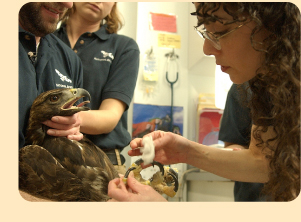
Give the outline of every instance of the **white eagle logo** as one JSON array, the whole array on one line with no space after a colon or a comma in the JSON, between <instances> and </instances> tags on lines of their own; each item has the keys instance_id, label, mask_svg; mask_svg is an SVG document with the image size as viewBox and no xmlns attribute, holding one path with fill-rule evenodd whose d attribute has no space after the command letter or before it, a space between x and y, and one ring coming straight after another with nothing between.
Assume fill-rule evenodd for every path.
<instances>
[{"instance_id":1,"label":"white eagle logo","mask_svg":"<svg viewBox=\"0 0 301 222\"><path fill-rule=\"evenodd\" d=\"M113 57L112 53L109 53L102 50L101 53L102 53L104 58L109 57L113 60L114 59L114 55Z\"/></svg>"},{"instance_id":2,"label":"white eagle logo","mask_svg":"<svg viewBox=\"0 0 301 222\"><path fill-rule=\"evenodd\" d=\"M63 83L65 81L71 83L72 83L72 80L71 80L66 76L61 73L60 74L60 70L59 72L56 68L55 71L58 75Z\"/></svg>"}]
</instances>

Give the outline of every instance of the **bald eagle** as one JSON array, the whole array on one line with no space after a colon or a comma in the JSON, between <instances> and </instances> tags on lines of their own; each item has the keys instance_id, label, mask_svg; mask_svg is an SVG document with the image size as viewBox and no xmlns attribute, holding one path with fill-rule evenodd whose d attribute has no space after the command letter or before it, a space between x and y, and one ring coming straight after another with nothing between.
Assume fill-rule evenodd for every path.
<instances>
[{"instance_id":1,"label":"bald eagle","mask_svg":"<svg viewBox=\"0 0 301 222\"><path fill-rule=\"evenodd\" d=\"M19 189L34 196L49 199L55 201L106 201L110 199L107 194L108 185L109 181L119 176L117 172L107 156L102 150L85 137L80 141L76 141L70 140L65 137L55 137L51 136L46 133L48 127L41 123L53 116L69 116L81 111L90 110L84 105L90 101L82 102L78 106L74 106L75 102L86 96L90 100L90 95L86 90L78 88L76 89L56 89L45 92L38 96L31 107L26 139L28 145L19 150Z\"/></svg>"}]
</instances>

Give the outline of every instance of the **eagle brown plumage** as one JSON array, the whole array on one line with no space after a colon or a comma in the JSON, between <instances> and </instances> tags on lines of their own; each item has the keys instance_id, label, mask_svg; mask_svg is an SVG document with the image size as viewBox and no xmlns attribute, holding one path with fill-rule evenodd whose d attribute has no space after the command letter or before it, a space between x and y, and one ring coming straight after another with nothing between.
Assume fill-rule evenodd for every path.
<instances>
[{"instance_id":1,"label":"eagle brown plumage","mask_svg":"<svg viewBox=\"0 0 301 222\"><path fill-rule=\"evenodd\" d=\"M35 196L56 201L107 201L109 198L107 194L108 185L109 181L119 176L109 159L104 152L85 137L80 141L76 141L70 140L65 137L55 137L51 136L46 133L48 127L41 123L53 116L69 116L80 111L85 111L90 109L84 105L90 101L83 102L77 106L72 105L77 101L83 97L90 97L89 93L83 89L78 88L76 89L56 89L45 92L39 95L34 102L31 108L26 139L28 145L19 150L19 189Z\"/></svg>"}]
</instances>

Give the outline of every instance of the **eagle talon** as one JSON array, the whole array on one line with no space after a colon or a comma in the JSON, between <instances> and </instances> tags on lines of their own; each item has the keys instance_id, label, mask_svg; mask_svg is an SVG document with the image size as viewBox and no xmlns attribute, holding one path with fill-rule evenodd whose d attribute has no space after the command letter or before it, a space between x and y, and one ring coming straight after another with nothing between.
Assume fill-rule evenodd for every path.
<instances>
[{"instance_id":1,"label":"eagle talon","mask_svg":"<svg viewBox=\"0 0 301 222\"><path fill-rule=\"evenodd\" d=\"M159 167L160 171L156 172L149 180L144 180L141 176L140 172L143 170L141 166L143 162L142 158L138 160L134 162L124 175L123 181L126 185L127 183L127 179L129 175L130 172L133 171L135 179L136 179L141 183L143 184L152 186L155 190L161 194L165 194L171 197L175 195L178 190L179 185L178 182L178 176L177 172L173 169L169 167L163 166L161 163L154 161L151 163L153 167L156 165Z\"/></svg>"},{"instance_id":2,"label":"eagle talon","mask_svg":"<svg viewBox=\"0 0 301 222\"><path fill-rule=\"evenodd\" d=\"M136 167L132 167L128 169L124 176L124 178L128 178L129 174L131 171L136 169Z\"/></svg>"},{"instance_id":3,"label":"eagle talon","mask_svg":"<svg viewBox=\"0 0 301 222\"><path fill-rule=\"evenodd\" d=\"M170 175L173 179L174 184L175 188L174 186L174 192L177 192L178 190L179 185L178 180L177 173L176 175L172 173L168 173L168 175Z\"/></svg>"},{"instance_id":4,"label":"eagle talon","mask_svg":"<svg viewBox=\"0 0 301 222\"><path fill-rule=\"evenodd\" d=\"M124 178L128 178L129 173L134 170L138 167L141 167L141 164L144 162L142 158L141 158L137 160L132 164L132 168L131 166L127 171L124 176ZM154 167L155 165L158 166L163 177L165 171L164 168L164 166L160 163L156 161L154 161L150 164ZM141 171L140 169L139 174ZM175 172L174 170L173 172Z\"/></svg>"},{"instance_id":5,"label":"eagle talon","mask_svg":"<svg viewBox=\"0 0 301 222\"><path fill-rule=\"evenodd\" d=\"M159 167L161 174L164 175L164 171L165 173L164 168L164 167L161 163L154 161L151 163L154 168L155 165Z\"/></svg>"}]
</instances>

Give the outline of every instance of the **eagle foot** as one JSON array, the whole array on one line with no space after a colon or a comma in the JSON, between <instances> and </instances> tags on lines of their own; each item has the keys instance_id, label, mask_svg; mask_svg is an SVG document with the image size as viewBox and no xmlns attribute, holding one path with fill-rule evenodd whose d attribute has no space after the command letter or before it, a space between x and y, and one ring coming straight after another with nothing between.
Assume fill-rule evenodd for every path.
<instances>
[{"instance_id":1,"label":"eagle foot","mask_svg":"<svg viewBox=\"0 0 301 222\"><path fill-rule=\"evenodd\" d=\"M151 163L154 168L155 165L159 167L160 171L156 172L151 178L147 180L143 179L140 173L143 169L140 164L143 163L143 159L138 159L138 160L134 162L124 175L123 181L126 185L129 174L132 171L134 174L135 179L139 181L141 183L146 185L150 185L152 187L158 192L161 194L165 194L170 197L174 197L177 191L179 186L178 181L178 174L175 169L171 169L173 168L167 166L163 166L161 163L154 161Z\"/></svg>"}]
</instances>

